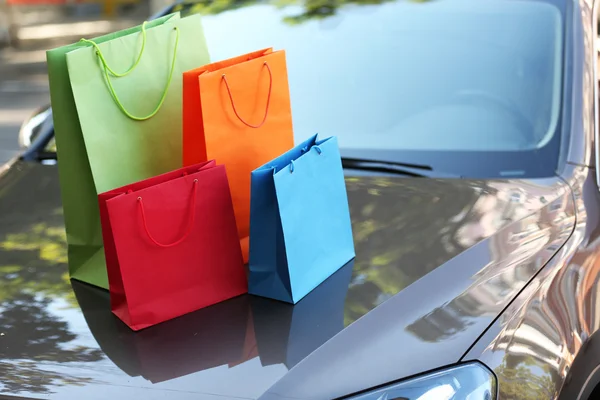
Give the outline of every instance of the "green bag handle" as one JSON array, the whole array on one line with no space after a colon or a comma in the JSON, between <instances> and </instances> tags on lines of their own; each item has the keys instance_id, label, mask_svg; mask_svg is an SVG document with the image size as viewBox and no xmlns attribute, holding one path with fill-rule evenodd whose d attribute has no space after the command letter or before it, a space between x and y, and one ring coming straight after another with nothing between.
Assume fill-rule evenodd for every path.
<instances>
[{"instance_id":1,"label":"green bag handle","mask_svg":"<svg viewBox=\"0 0 600 400\"><path fill-rule=\"evenodd\" d=\"M139 64L145 48L146 40L146 32L145 28L146 22L142 26L142 34L143 38L142 47L135 63L126 71L122 73L117 73L111 68L109 66L99 46L93 40L81 39L80 42L91 44L96 50L96 52L103 66L105 76L111 95L119 108L126 116L133 120L140 121L144 121L149 119L156 115L162 106L166 98L172 79L174 72L177 53L180 35L179 27L173 27L177 34L176 37L171 68L165 89L158 104L155 108L149 115L138 117L128 112L118 97L110 79L109 73L116 77L124 77L133 71Z\"/></svg>"},{"instance_id":2,"label":"green bag handle","mask_svg":"<svg viewBox=\"0 0 600 400\"><path fill-rule=\"evenodd\" d=\"M136 61L128 70L122 73L118 73L113 70L107 63L103 55L98 46L94 41L86 39L81 39L80 42L89 44L95 47L96 51L96 54L100 57L103 64L113 76L118 77L122 77L127 75L135 69L138 65L140 61L145 48L146 42L146 27L147 21L143 22L141 31L143 40L141 49Z\"/></svg>"}]
</instances>

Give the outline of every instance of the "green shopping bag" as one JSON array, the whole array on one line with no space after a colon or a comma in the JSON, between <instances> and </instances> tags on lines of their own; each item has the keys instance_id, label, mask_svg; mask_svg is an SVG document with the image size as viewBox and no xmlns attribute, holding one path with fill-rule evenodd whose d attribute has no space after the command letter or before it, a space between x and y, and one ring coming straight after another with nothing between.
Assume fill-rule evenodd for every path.
<instances>
[{"instance_id":1,"label":"green shopping bag","mask_svg":"<svg viewBox=\"0 0 600 400\"><path fill-rule=\"evenodd\" d=\"M77 43L47 51L47 60L57 153L59 160L58 167L68 247L69 267L70 276L107 289L108 283L104 265L104 256L96 190L95 189L73 96L67 68L66 54L78 48L90 45L82 43ZM141 31L141 25L94 39L95 42L100 43ZM147 29L157 26L173 18L179 18L179 14L162 17L147 24Z\"/></svg>"},{"instance_id":2,"label":"green shopping bag","mask_svg":"<svg viewBox=\"0 0 600 400\"><path fill-rule=\"evenodd\" d=\"M128 70L139 53L139 34L125 36L116 40L100 43L97 48L87 47L70 52L66 56L70 80L96 190L100 193L182 167L182 73L210 62L199 14L184 18L168 22L146 31L147 39L140 62L130 73L123 77L115 77L106 74L100 61L102 57L115 72Z\"/></svg>"},{"instance_id":3,"label":"green shopping bag","mask_svg":"<svg viewBox=\"0 0 600 400\"><path fill-rule=\"evenodd\" d=\"M181 73L209 62L208 54L199 15L181 19L177 13L145 24L145 29L137 27L93 40L97 45L82 43L65 47L48 52L51 95L57 140L58 162L69 251L69 270L71 277L101 287L108 288L98 209L97 194L114 188L181 167ZM106 73L103 61L117 75Z\"/></svg>"}]
</instances>

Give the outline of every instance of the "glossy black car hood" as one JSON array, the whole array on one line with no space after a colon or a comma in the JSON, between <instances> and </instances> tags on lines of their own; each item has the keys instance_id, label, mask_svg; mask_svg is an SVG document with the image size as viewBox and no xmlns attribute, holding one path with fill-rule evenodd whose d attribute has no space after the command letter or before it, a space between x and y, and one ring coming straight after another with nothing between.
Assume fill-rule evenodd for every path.
<instances>
[{"instance_id":1,"label":"glossy black car hood","mask_svg":"<svg viewBox=\"0 0 600 400\"><path fill-rule=\"evenodd\" d=\"M64 399L125 398L227 399L335 398L457 361L510 300L561 245L573 229L574 220L570 195L559 179L493 182L348 175L347 182L357 257L295 306L250 296L242 296L134 334L110 312L107 292L67 278L67 251L56 167L19 162L0 177L0 377L0 393L32 397L49 396Z\"/></svg>"}]
</instances>

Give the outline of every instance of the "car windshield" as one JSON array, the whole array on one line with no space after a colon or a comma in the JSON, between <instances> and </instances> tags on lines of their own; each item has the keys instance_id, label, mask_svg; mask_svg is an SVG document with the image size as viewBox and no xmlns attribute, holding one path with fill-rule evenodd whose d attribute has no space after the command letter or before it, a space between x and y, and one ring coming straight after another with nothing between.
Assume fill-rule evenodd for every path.
<instances>
[{"instance_id":1,"label":"car windshield","mask_svg":"<svg viewBox=\"0 0 600 400\"><path fill-rule=\"evenodd\" d=\"M511 0L487 0L387 1L380 4L375 0L366 5L340 1L337 9L327 10L328 1L311 10L309 2L277 2L286 6L261 3L223 13L200 7L206 14L205 28L211 59L216 60L265 47L286 50L295 136L297 143L316 132L324 136L336 135L344 154L354 157L429 165L435 170L454 173L466 177L531 177L552 175L556 169L560 143L561 95L563 80L564 6L562 1Z\"/></svg>"}]
</instances>

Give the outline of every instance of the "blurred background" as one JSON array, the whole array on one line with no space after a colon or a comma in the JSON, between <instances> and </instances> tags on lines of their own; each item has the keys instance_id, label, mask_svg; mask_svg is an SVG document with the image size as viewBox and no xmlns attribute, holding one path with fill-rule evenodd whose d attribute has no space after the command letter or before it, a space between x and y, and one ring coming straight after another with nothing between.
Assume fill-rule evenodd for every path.
<instances>
[{"instance_id":1,"label":"blurred background","mask_svg":"<svg viewBox=\"0 0 600 400\"><path fill-rule=\"evenodd\" d=\"M168 0L0 0L0 166L19 153L18 131L22 123L37 109L49 103L49 94L45 55L45 50L76 41L84 37L92 37L138 24L172 2Z\"/></svg>"}]
</instances>

